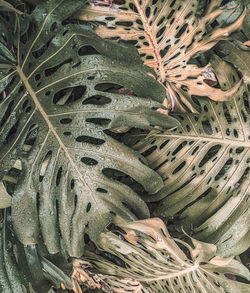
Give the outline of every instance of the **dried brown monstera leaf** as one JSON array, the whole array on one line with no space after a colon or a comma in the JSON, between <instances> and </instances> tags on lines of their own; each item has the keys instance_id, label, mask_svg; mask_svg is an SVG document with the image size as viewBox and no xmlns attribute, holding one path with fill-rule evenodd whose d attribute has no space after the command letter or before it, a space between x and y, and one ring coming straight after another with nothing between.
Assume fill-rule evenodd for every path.
<instances>
[{"instance_id":1,"label":"dried brown monstera leaf","mask_svg":"<svg viewBox=\"0 0 250 293\"><path fill-rule=\"evenodd\" d=\"M202 16L197 16L199 1L195 0L174 0L168 1L146 0L142 1L136 0L124 0L122 1L92 1L77 14L80 19L97 21L100 25L96 27L96 31L101 37L112 39L121 39L129 42L135 45L139 52L145 64L155 69L158 76L158 80L165 86L167 99L163 102L176 112L187 112L185 111L197 112L198 108L191 96L194 95L207 96L213 100L218 101L226 101L237 89L237 84L233 87L225 91L210 86L206 76L211 73L211 65L201 68L196 65L189 63L190 58L210 49L220 40L227 38L230 33L240 28L244 18L245 12L232 24L225 27L216 27L212 29L210 25L217 17L223 13L223 9L218 8L222 1L213 0L207 5L206 10Z\"/></svg>"},{"instance_id":2,"label":"dried brown monstera leaf","mask_svg":"<svg viewBox=\"0 0 250 293\"><path fill-rule=\"evenodd\" d=\"M84 260L74 259L73 262L73 272L72 277L73 289L74 293L82 293L82 286L89 288L93 292L100 292L96 290L100 290L105 292L120 293L124 292L137 293L141 292L143 286L137 281L130 278L120 279L115 276L113 276L97 273L92 273L93 267L90 262Z\"/></svg>"},{"instance_id":3,"label":"dried brown monstera leaf","mask_svg":"<svg viewBox=\"0 0 250 293\"><path fill-rule=\"evenodd\" d=\"M221 258L216 255L216 246L198 241L191 238L192 242L192 246L182 241L174 239L170 236L163 222L157 218L127 223L120 219L116 218L114 223L118 226L114 231L100 234L100 248L106 252L111 254L122 262L122 267L116 264L92 253L87 253L87 257L96 268L100 272L123 279L128 278L139 282L143 287L136 291L132 291L119 288L118 281L114 291L108 291L110 292L167 293L217 293L221 292L234 293L247 293L250 289L250 285L242 282L230 279L226 276L233 276L236 280L238 275L246 280L250 280L250 276L248 270L239 262L231 258ZM176 244L181 244L182 249Z\"/></svg>"},{"instance_id":4,"label":"dried brown monstera leaf","mask_svg":"<svg viewBox=\"0 0 250 293\"><path fill-rule=\"evenodd\" d=\"M248 248L250 239L249 227L250 223L249 179L250 161L250 129L249 124L250 118L249 95L250 87L249 83L250 71L249 61L250 49L242 44L225 42L220 45L220 51L226 61L214 56L211 61L222 89L225 90L235 85L241 77L243 81L238 91L230 101L220 103L202 98L195 100L201 109L200 115L190 114L175 115L182 125L175 131L149 137L139 143L137 147L148 160L151 167L163 177L164 187L153 197L148 200L158 201L155 215L160 216L175 217L175 225L184 226L184 230L192 229L196 238L217 244L219 254L225 256L237 255ZM240 78L236 68L241 72Z\"/></svg>"}]
</instances>

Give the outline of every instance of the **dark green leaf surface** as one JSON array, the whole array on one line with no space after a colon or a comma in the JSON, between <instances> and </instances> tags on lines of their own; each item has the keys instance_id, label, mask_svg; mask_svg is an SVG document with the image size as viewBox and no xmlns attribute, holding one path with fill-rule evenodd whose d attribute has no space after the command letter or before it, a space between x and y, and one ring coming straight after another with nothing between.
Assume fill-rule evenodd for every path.
<instances>
[{"instance_id":1,"label":"dark green leaf surface","mask_svg":"<svg viewBox=\"0 0 250 293\"><path fill-rule=\"evenodd\" d=\"M69 276L72 271L72 266L68 264L62 253L54 256L50 256L44 247L41 246L41 242L39 245L27 245L23 246L18 240L14 233L10 220L10 213L5 210L1 210L0 217L1 217L0 228L0 293L43 293L52 292L50 291L52 284L55 288L59 288L62 282L67 289L72 289L72 283ZM63 259L63 266L61 262Z\"/></svg>"},{"instance_id":2,"label":"dark green leaf surface","mask_svg":"<svg viewBox=\"0 0 250 293\"><path fill-rule=\"evenodd\" d=\"M1 22L3 29L0 52L0 92L0 176L3 177L15 163L20 165L21 175L12 198L12 218L14 229L20 241L26 245L37 244L40 233L49 252L55 254L65 245L70 256L81 256L84 248L84 237L88 234L93 241L110 221L114 214L120 214L128 219L148 217L148 210L144 202L129 188L116 180L107 177L118 171L122 174L127 174L144 187L147 192L155 193L163 186L162 178L142 163L136 153L105 134L104 130L113 127L125 126L151 129L156 125L167 127L176 127L176 120L156 111L164 97L164 89L150 76L154 73L142 65L134 48L110 43L101 39L88 27L66 20L73 13L87 1L59 1L51 0L37 6L31 15L2 15ZM120 87L129 89L133 95L119 93Z\"/></svg>"}]
</instances>

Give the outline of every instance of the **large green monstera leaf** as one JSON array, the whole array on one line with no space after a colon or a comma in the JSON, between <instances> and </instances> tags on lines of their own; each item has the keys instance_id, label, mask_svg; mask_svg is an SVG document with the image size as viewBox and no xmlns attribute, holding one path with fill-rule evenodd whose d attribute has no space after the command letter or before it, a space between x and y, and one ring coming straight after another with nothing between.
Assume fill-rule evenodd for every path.
<instances>
[{"instance_id":1,"label":"large green monstera leaf","mask_svg":"<svg viewBox=\"0 0 250 293\"><path fill-rule=\"evenodd\" d=\"M143 186L150 193L156 193L163 185L159 175L147 167L134 152L107 135L105 130L114 127L126 126L151 129L155 126L174 127L176 123L174 118L164 116L156 111L164 97L164 89L154 80L152 71L142 65L139 57L133 47L121 46L104 41L100 38L88 27L66 19L87 1L61 1L51 0L37 6L32 14L17 15L10 13L1 13L0 72L1 89L0 110L0 174L2 178L14 170L19 172L18 180L12 195L11 215L14 229L20 241L26 245L37 244L40 231L49 252L53 254L61 250L61 245L65 245L70 256L81 256L84 248L84 237L95 239L115 214L120 214L129 219L148 217L148 210L144 202L127 186L117 181L118 177L127 174ZM125 93L129 91L131 95Z\"/></svg>"},{"instance_id":2,"label":"large green monstera leaf","mask_svg":"<svg viewBox=\"0 0 250 293\"><path fill-rule=\"evenodd\" d=\"M227 38L230 33L240 28L246 12L242 12L238 19L233 23L227 26L214 26L216 18L222 14L224 10L228 11L227 7L219 8L222 1L215 0L209 1L206 8L201 13L198 0L143 0L105 1L93 0L76 15L81 19L94 21L99 23L95 31L102 37L112 39L121 39L135 45L139 52L141 57L145 64L155 69L158 76L158 80L163 84L166 90L166 98L165 103L176 112L197 112L198 108L191 98L192 95L196 95L207 96L216 101L224 101L228 99L237 88L238 84L226 91L207 85L216 81L213 71L209 65L202 67L189 63L191 58L197 56L201 53L210 49L220 40Z\"/></svg>"},{"instance_id":3,"label":"large green monstera leaf","mask_svg":"<svg viewBox=\"0 0 250 293\"><path fill-rule=\"evenodd\" d=\"M164 183L164 188L150 199L159 202L154 214L169 217L175 216L175 225L184 226L185 230L193 227L194 236L207 242L217 243L219 253L226 256L235 255L242 252L248 248L250 239L249 228L250 223L249 198L250 136L249 79L249 47L236 43L221 43L220 52L227 62L214 55L211 62L223 90L233 86L239 79L238 73L232 64L236 66L241 73L243 82L238 91L229 102L218 103L204 99L194 99L201 110L200 115L188 114L175 116L182 125L175 131L149 137L138 144L136 148L141 151L150 162L150 166L162 176Z\"/></svg>"},{"instance_id":4,"label":"large green monstera leaf","mask_svg":"<svg viewBox=\"0 0 250 293\"><path fill-rule=\"evenodd\" d=\"M250 277L248 270L239 262L231 258L226 259L215 256L216 250L216 245L205 243L192 239L192 246L182 241L173 239L169 234L163 222L157 218L127 223L116 219L115 224L119 227L111 232L102 233L100 237L100 248L106 252L113 254L113 259L119 258L120 265L114 263L92 253L88 252L87 257L90 261L99 271L112 276L117 276L122 279L127 278L127 284L131 285L129 289L124 288L122 280L120 287L118 280L112 290L115 292L162 293L175 293L179 292L186 293L215 293L219 292L236 293L247 293L250 289L250 285L239 281L229 279L227 276L235 277L239 276L249 281ZM105 281L112 286L112 283L106 277ZM182 244L183 252L177 244ZM138 289L133 291L133 287Z\"/></svg>"}]
</instances>

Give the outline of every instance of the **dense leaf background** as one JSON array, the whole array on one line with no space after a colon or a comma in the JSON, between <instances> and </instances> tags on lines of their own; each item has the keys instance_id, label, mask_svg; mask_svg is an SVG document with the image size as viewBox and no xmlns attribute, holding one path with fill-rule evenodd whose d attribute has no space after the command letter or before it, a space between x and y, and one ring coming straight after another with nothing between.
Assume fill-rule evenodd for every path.
<instances>
[{"instance_id":1,"label":"dense leaf background","mask_svg":"<svg viewBox=\"0 0 250 293\"><path fill-rule=\"evenodd\" d=\"M159 290L193 292L212 290L218 293L221 287L249 292L248 271L242 264L249 266L249 255L247 249L249 245L249 114L249 5L247 1L127 1L30 1L11 0L1 1L0 74L0 185L0 242L0 289L4 292L64 292L71 289L75 292L103 292L155 292ZM157 275L159 282L142 279L141 266L152 275L158 270L171 270L171 252L165 247L160 253L156 230L161 226L178 255L196 263L196 256L201 263L187 282L178 261L174 263L176 273L169 283ZM147 218L150 214L160 216L168 225L171 235L178 238L174 242L158 218L141 225L137 218ZM197 239L212 243L217 246L193 241L202 256L198 256L190 241L181 228ZM116 214L132 224L115 223L108 226L110 231L98 238ZM223 272L220 278L209 265L212 256ZM201 282L201 289L196 280L208 278L203 271L212 269L212 280ZM81 260L84 252L91 264ZM142 64L140 59L153 68L155 72ZM130 266L138 262L139 266L135 271ZM157 221L159 227L149 231ZM107 40L99 38L93 31Z\"/></svg>"}]
</instances>

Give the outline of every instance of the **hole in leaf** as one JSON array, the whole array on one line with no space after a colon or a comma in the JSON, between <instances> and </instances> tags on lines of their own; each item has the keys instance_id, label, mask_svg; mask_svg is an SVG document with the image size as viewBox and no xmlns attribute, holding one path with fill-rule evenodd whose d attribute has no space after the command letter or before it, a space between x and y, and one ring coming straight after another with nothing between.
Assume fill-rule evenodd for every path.
<instances>
[{"instance_id":1,"label":"hole in leaf","mask_svg":"<svg viewBox=\"0 0 250 293\"><path fill-rule=\"evenodd\" d=\"M111 83L100 83L95 86L95 90L96 90L104 92L116 93L122 86L117 84Z\"/></svg>"},{"instance_id":2,"label":"hole in leaf","mask_svg":"<svg viewBox=\"0 0 250 293\"><path fill-rule=\"evenodd\" d=\"M96 96L92 96L84 100L82 103L84 105L90 104L95 105L100 105L109 104L112 100L109 98L104 96L98 95L94 95Z\"/></svg>"},{"instance_id":3,"label":"hole in leaf","mask_svg":"<svg viewBox=\"0 0 250 293\"><path fill-rule=\"evenodd\" d=\"M231 124L232 122L232 118L229 111L227 105L226 107L226 103L223 103L223 107L224 115L226 119L228 124Z\"/></svg>"},{"instance_id":4,"label":"hole in leaf","mask_svg":"<svg viewBox=\"0 0 250 293\"><path fill-rule=\"evenodd\" d=\"M221 145L216 145L212 147L207 151L207 152L201 161L200 160L199 166L200 168L205 165L208 161L216 155L221 148Z\"/></svg>"},{"instance_id":5,"label":"hole in leaf","mask_svg":"<svg viewBox=\"0 0 250 293\"><path fill-rule=\"evenodd\" d=\"M51 42L54 37L55 36L51 37L47 43L39 49L35 51L32 52L33 57L37 59L41 57L45 52L48 48Z\"/></svg>"},{"instance_id":6,"label":"hole in leaf","mask_svg":"<svg viewBox=\"0 0 250 293\"><path fill-rule=\"evenodd\" d=\"M105 140L93 137L82 135L84 136L78 136L76 139L77 142L83 142L92 144L96 145L100 145L104 143L105 141Z\"/></svg>"},{"instance_id":7,"label":"hole in leaf","mask_svg":"<svg viewBox=\"0 0 250 293\"><path fill-rule=\"evenodd\" d=\"M170 159L165 159L163 162L156 167L155 166L154 171L156 171L162 167L164 164L165 166L165 162L166 164L169 160ZM165 180L166 180L166 179L165 178Z\"/></svg>"},{"instance_id":8,"label":"hole in leaf","mask_svg":"<svg viewBox=\"0 0 250 293\"><path fill-rule=\"evenodd\" d=\"M178 172L186 165L186 161L183 161L172 173L172 174L176 174Z\"/></svg>"},{"instance_id":9,"label":"hole in leaf","mask_svg":"<svg viewBox=\"0 0 250 293\"><path fill-rule=\"evenodd\" d=\"M111 121L110 119L102 118L87 118L86 121L87 122L93 123L97 125L103 126L107 126Z\"/></svg>"},{"instance_id":10,"label":"hole in leaf","mask_svg":"<svg viewBox=\"0 0 250 293\"><path fill-rule=\"evenodd\" d=\"M109 192L105 189L99 187L95 190L101 193L107 193Z\"/></svg>"},{"instance_id":11,"label":"hole in leaf","mask_svg":"<svg viewBox=\"0 0 250 293\"><path fill-rule=\"evenodd\" d=\"M90 240L89 235L85 233L84 236L84 243L87 244L91 241Z\"/></svg>"},{"instance_id":12,"label":"hole in leaf","mask_svg":"<svg viewBox=\"0 0 250 293\"><path fill-rule=\"evenodd\" d=\"M88 45L86 46L82 46L78 51L78 55L81 56L93 55L100 54L94 47Z\"/></svg>"},{"instance_id":13,"label":"hole in leaf","mask_svg":"<svg viewBox=\"0 0 250 293\"><path fill-rule=\"evenodd\" d=\"M209 187L209 188L193 201L188 204L179 212L181 214L182 213L188 208L193 205L197 202L201 200L203 198L209 195L210 194L214 199L217 195L217 193L213 188ZM211 197L209 197L210 202L211 201Z\"/></svg>"},{"instance_id":14,"label":"hole in leaf","mask_svg":"<svg viewBox=\"0 0 250 293\"><path fill-rule=\"evenodd\" d=\"M79 86L73 87L63 89L54 94L53 103L59 105L69 104L78 100L83 96L86 91L86 86L82 86L83 85Z\"/></svg>"},{"instance_id":15,"label":"hole in leaf","mask_svg":"<svg viewBox=\"0 0 250 293\"><path fill-rule=\"evenodd\" d=\"M153 153L157 148L157 146L153 146L143 152L141 154L145 157L146 157Z\"/></svg>"},{"instance_id":16,"label":"hole in leaf","mask_svg":"<svg viewBox=\"0 0 250 293\"><path fill-rule=\"evenodd\" d=\"M14 137L16 133L18 128L19 120L17 120L15 124L12 126L7 135L5 139L4 144L8 144Z\"/></svg>"},{"instance_id":17,"label":"hole in leaf","mask_svg":"<svg viewBox=\"0 0 250 293\"><path fill-rule=\"evenodd\" d=\"M180 37L185 31L189 24L187 23L185 23L177 33L176 32L175 38L180 38Z\"/></svg>"},{"instance_id":18,"label":"hole in leaf","mask_svg":"<svg viewBox=\"0 0 250 293\"><path fill-rule=\"evenodd\" d=\"M40 182L42 181L44 177L49 164L51 160L52 155L52 151L49 151L45 156L43 162L41 164L40 172L39 176L39 180Z\"/></svg>"},{"instance_id":19,"label":"hole in leaf","mask_svg":"<svg viewBox=\"0 0 250 293\"><path fill-rule=\"evenodd\" d=\"M31 150L33 145L34 145L35 142L38 134L38 125L34 124L32 124L29 129L26 136L23 147L23 151L27 151L26 152Z\"/></svg>"},{"instance_id":20,"label":"hole in leaf","mask_svg":"<svg viewBox=\"0 0 250 293\"><path fill-rule=\"evenodd\" d=\"M116 25L119 25L129 27L133 25L133 22L129 21L120 21L116 22Z\"/></svg>"},{"instance_id":21,"label":"hole in leaf","mask_svg":"<svg viewBox=\"0 0 250 293\"><path fill-rule=\"evenodd\" d=\"M219 172L215 177L215 179L216 181L220 179L226 172L230 167L232 165L233 161L233 159L231 158L229 158Z\"/></svg>"},{"instance_id":22,"label":"hole in leaf","mask_svg":"<svg viewBox=\"0 0 250 293\"><path fill-rule=\"evenodd\" d=\"M64 118L60 120L60 123L63 124L68 124L72 122L72 119L70 118Z\"/></svg>"},{"instance_id":23,"label":"hole in leaf","mask_svg":"<svg viewBox=\"0 0 250 293\"><path fill-rule=\"evenodd\" d=\"M239 154L244 151L244 147L240 147L236 148L236 153Z\"/></svg>"},{"instance_id":24,"label":"hole in leaf","mask_svg":"<svg viewBox=\"0 0 250 293\"><path fill-rule=\"evenodd\" d=\"M174 150L172 154L173 156L177 154L187 143L185 140L184 142L183 142Z\"/></svg>"},{"instance_id":25,"label":"hole in leaf","mask_svg":"<svg viewBox=\"0 0 250 293\"><path fill-rule=\"evenodd\" d=\"M1 118L0 127L1 127L5 124L9 117L12 111L12 107L14 103L14 100L12 100L8 105L6 112L5 110L5 115L4 113L2 120Z\"/></svg>"},{"instance_id":26,"label":"hole in leaf","mask_svg":"<svg viewBox=\"0 0 250 293\"><path fill-rule=\"evenodd\" d=\"M87 214L90 210L91 208L91 203L89 202L87 205L86 210Z\"/></svg>"},{"instance_id":27,"label":"hole in leaf","mask_svg":"<svg viewBox=\"0 0 250 293\"><path fill-rule=\"evenodd\" d=\"M186 181L178 188L169 194L169 196L175 193L183 188L191 182L193 181L196 176L196 174L193 174L191 177L191 178Z\"/></svg>"},{"instance_id":28,"label":"hole in leaf","mask_svg":"<svg viewBox=\"0 0 250 293\"><path fill-rule=\"evenodd\" d=\"M126 185L127 185L133 190L140 195L145 195L146 193L146 192L142 185L134 180L133 178L121 171L111 168L104 168L102 171L103 174L107 177L118 181Z\"/></svg>"},{"instance_id":29,"label":"hole in leaf","mask_svg":"<svg viewBox=\"0 0 250 293\"><path fill-rule=\"evenodd\" d=\"M52 33L56 28L57 27L57 23L55 22L51 25L50 30Z\"/></svg>"},{"instance_id":30,"label":"hole in leaf","mask_svg":"<svg viewBox=\"0 0 250 293\"><path fill-rule=\"evenodd\" d=\"M56 73L56 71L62 67L64 65L72 62L73 60L74 59L70 58L53 67L49 68L45 70L45 76L48 77L55 73Z\"/></svg>"},{"instance_id":31,"label":"hole in leaf","mask_svg":"<svg viewBox=\"0 0 250 293\"><path fill-rule=\"evenodd\" d=\"M62 168L61 166L58 170L56 177L56 185L57 187L60 183L61 178L62 174Z\"/></svg>"},{"instance_id":32,"label":"hole in leaf","mask_svg":"<svg viewBox=\"0 0 250 293\"><path fill-rule=\"evenodd\" d=\"M212 135L213 133L212 127L208 118L205 116L202 120L202 126L205 133L209 135Z\"/></svg>"},{"instance_id":33,"label":"hole in leaf","mask_svg":"<svg viewBox=\"0 0 250 293\"><path fill-rule=\"evenodd\" d=\"M25 113L29 113L31 111L32 107L30 106L28 106L25 111Z\"/></svg>"},{"instance_id":34,"label":"hole in leaf","mask_svg":"<svg viewBox=\"0 0 250 293\"><path fill-rule=\"evenodd\" d=\"M23 104L22 106L22 110L24 110L26 107L29 101L27 100L29 99L26 99Z\"/></svg>"},{"instance_id":35,"label":"hole in leaf","mask_svg":"<svg viewBox=\"0 0 250 293\"><path fill-rule=\"evenodd\" d=\"M88 157L83 157L81 158L81 162L82 162L87 165L89 166L93 166L98 164L98 163L95 159Z\"/></svg>"}]
</instances>

